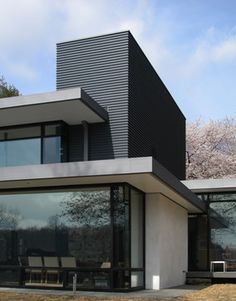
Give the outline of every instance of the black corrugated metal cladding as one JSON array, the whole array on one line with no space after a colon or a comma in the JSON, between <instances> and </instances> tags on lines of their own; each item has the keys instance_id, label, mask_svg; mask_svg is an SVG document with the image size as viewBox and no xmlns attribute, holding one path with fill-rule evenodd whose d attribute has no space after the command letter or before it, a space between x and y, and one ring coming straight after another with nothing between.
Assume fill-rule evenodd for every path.
<instances>
[{"instance_id":1,"label":"black corrugated metal cladding","mask_svg":"<svg viewBox=\"0 0 236 301\"><path fill-rule=\"evenodd\" d=\"M168 91L129 31L60 43L57 46L57 89L63 89L78 86L82 88L109 112L109 123L89 125L89 160L108 159L122 157L130 157L153 156L172 173L181 179L185 179L185 119ZM82 156L80 147L81 139L77 139L75 134L71 135L70 152L72 161L81 160Z\"/></svg>"},{"instance_id":2,"label":"black corrugated metal cladding","mask_svg":"<svg viewBox=\"0 0 236 301\"><path fill-rule=\"evenodd\" d=\"M104 108L108 110L110 123L108 124L89 124L89 160L114 158L123 157L128 157L128 40L129 32L122 32L120 33L107 35L91 38L61 43L57 45L57 89L63 89L77 86L81 87Z\"/></svg>"},{"instance_id":3,"label":"black corrugated metal cladding","mask_svg":"<svg viewBox=\"0 0 236 301\"><path fill-rule=\"evenodd\" d=\"M185 118L167 89L152 66L131 34L130 33L129 46L129 135L129 157L152 156L156 158L160 163L176 176L180 179L185 179Z\"/></svg>"}]
</instances>

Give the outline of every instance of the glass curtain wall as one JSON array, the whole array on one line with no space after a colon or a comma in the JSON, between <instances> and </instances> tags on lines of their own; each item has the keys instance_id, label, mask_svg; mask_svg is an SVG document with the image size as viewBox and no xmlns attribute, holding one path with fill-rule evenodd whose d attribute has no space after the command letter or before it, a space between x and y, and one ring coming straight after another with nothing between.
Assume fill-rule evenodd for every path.
<instances>
[{"instance_id":1,"label":"glass curtain wall","mask_svg":"<svg viewBox=\"0 0 236 301\"><path fill-rule=\"evenodd\" d=\"M135 190L126 185L113 185L107 186L90 187L56 191L20 192L13 194L0 194L0 285L11 286L57 286L68 288L72 287L72 276L78 272L78 280L77 284L79 289L100 289L104 290L140 288L144 287L144 257L143 250L144 204L143 193ZM45 262L49 259L58 263L57 277L51 274ZM30 264L31 259L41 259L40 273L36 274ZM68 266L62 265L66 258L75 263Z\"/></svg>"},{"instance_id":2,"label":"glass curtain wall","mask_svg":"<svg viewBox=\"0 0 236 301\"><path fill-rule=\"evenodd\" d=\"M210 209L209 213L210 219L210 248L209 252L210 260L222 260L227 262L227 271L236 271L236 193L234 194L217 194L209 196L210 200Z\"/></svg>"},{"instance_id":3,"label":"glass curtain wall","mask_svg":"<svg viewBox=\"0 0 236 301\"><path fill-rule=\"evenodd\" d=\"M228 193L211 193L198 195L208 204L208 215L190 216L189 219L189 270L209 270L209 265L211 261L227 261L227 271L236 271L236 193L234 192ZM222 266L220 265L218 270L222 271ZM214 268L217 270L217 266Z\"/></svg>"}]
</instances>

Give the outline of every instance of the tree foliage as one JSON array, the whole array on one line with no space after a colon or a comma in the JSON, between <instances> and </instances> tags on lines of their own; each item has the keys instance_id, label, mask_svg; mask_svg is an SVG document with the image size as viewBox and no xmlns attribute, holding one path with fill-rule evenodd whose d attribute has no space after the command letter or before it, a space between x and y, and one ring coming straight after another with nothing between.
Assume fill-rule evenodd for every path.
<instances>
[{"instance_id":1,"label":"tree foliage","mask_svg":"<svg viewBox=\"0 0 236 301\"><path fill-rule=\"evenodd\" d=\"M205 122L200 119L196 121L187 124L186 137L186 157L187 179L215 178L236 177L236 118L226 118L222 120Z\"/></svg>"},{"instance_id":2,"label":"tree foliage","mask_svg":"<svg viewBox=\"0 0 236 301\"><path fill-rule=\"evenodd\" d=\"M103 191L88 191L84 192L82 191L75 193L71 195L66 199L62 203L63 208L62 217L66 217L68 220L70 222L79 224L80 226L84 225L95 226L99 227L110 223L110 192L105 190Z\"/></svg>"},{"instance_id":3,"label":"tree foliage","mask_svg":"<svg viewBox=\"0 0 236 301\"><path fill-rule=\"evenodd\" d=\"M14 85L10 84L9 84L5 81L4 77L0 77L0 98L15 96L18 96L19 95L19 91Z\"/></svg>"}]
</instances>

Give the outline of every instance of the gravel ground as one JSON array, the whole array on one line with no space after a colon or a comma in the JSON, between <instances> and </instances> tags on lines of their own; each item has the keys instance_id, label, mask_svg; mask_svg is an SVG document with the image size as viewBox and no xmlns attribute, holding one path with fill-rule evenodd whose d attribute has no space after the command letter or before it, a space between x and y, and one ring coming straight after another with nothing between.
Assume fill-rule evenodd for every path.
<instances>
[{"instance_id":1,"label":"gravel ground","mask_svg":"<svg viewBox=\"0 0 236 301\"><path fill-rule=\"evenodd\" d=\"M128 297L130 296L124 297L105 297L107 298L98 297L78 296L74 297L66 295L62 296L48 295L36 295L32 293L28 293L26 294L22 293L0 292L0 301L97 301L101 300L106 301L124 301L128 300L137 301L147 300L158 301L215 301L236 301L236 284L217 284L208 287L204 289L191 293L185 295L180 297L168 299L153 298L146 298Z\"/></svg>"},{"instance_id":2,"label":"gravel ground","mask_svg":"<svg viewBox=\"0 0 236 301\"><path fill-rule=\"evenodd\" d=\"M174 300L183 301L236 301L236 284L214 284L216 285L209 286L209 287L199 291L185 295Z\"/></svg>"}]
</instances>

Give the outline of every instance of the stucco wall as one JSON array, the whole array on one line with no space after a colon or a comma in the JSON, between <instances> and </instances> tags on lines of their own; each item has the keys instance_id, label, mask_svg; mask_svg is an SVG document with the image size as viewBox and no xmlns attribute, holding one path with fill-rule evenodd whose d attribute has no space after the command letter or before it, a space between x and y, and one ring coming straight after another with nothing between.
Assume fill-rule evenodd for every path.
<instances>
[{"instance_id":1,"label":"stucco wall","mask_svg":"<svg viewBox=\"0 0 236 301\"><path fill-rule=\"evenodd\" d=\"M146 289L159 289L184 284L185 280L185 272L187 269L187 236L188 218L187 211L164 196L159 194L147 194L146 197Z\"/></svg>"}]
</instances>

